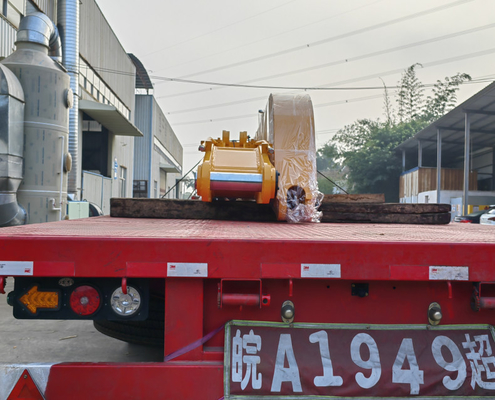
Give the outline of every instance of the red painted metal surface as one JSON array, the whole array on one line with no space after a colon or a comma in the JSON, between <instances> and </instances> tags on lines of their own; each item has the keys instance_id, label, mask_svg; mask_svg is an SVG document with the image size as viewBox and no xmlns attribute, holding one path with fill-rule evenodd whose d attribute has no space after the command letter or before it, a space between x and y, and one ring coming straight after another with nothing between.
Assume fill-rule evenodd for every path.
<instances>
[{"instance_id":1,"label":"red painted metal surface","mask_svg":"<svg viewBox=\"0 0 495 400\"><path fill-rule=\"evenodd\" d=\"M189 400L206 399L217 400L223 396L223 363L217 362L190 363L186 365L182 363L172 362L164 364L154 363L115 364L109 363L80 363L57 364L51 367L45 395L46 400L100 400L117 399L124 400L147 399L174 399Z\"/></svg>"},{"instance_id":2,"label":"red painted metal surface","mask_svg":"<svg viewBox=\"0 0 495 400\"><path fill-rule=\"evenodd\" d=\"M280 321L281 304L289 298L295 305L295 322L325 323L410 324L426 324L428 307L433 301L441 304L443 316L441 324L494 324L495 316L492 310L472 311L470 304L474 282L495 282L493 263L495 259L495 230L491 227L455 224L443 226L257 223L195 220L132 219L100 217L95 218L0 229L0 261L33 261L34 277L152 277L165 299L165 356L191 344L230 320L265 321ZM222 373L224 336L222 331L204 344L170 362L149 365L99 364L55 366L47 390L49 400L74 398L66 393L88 393L82 382L94 382L103 397L108 384L121 393L134 393L125 398L159 398L162 389L171 391L167 398L219 398L222 394ZM222 280L232 280L248 287L253 280L262 281L262 292L226 290L226 294L270 295L270 304L265 307L242 307L238 305L218 304L218 286ZM207 264L208 277L167 277L169 264ZM430 280L430 266L468 267L467 280ZM302 264L338 266L339 276L314 278L302 277ZM368 282L368 296L351 296L351 283ZM201 397L206 387L212 395ZM494 296L488 291L486 297Z\"/></svg>"},{"instance_id":3,"label":"red painted metal surface","mask_svg":"<svg viewBox=\"0 0 495 400\"><path fill-rule=\"evenodd\" d=\"M227 293L222 295L222 304L228 306L260 306L261 302L260 296L257 294L231 294Z\"/></svg>"},{"instance_id":4,"label":"red painted metal surface","mask_svg":"<svg viewBox=\"0 0 495 400\"><path fill-rule=\"evenodd\" d=\"M470 269L470 281L488 281L492 280L491 267L495 254L495 231L491 227L450 225L443 226L315 224L249 223L219 221L131 219L101 217L85 220L78 220L1 229L0 256L3 261L34 261L35 276L91 276L96 277L119 276L166 277L166 262L208 262L209 278L300 278L300 263L329 263L342 265L342 279L385 280L402 278L394 275L394 267L414 271L432 265L467 265Z\"/></svg>"},{"instance_id":5,"label":"red painted metal surface","mask_svg":"<svg viewBox=\"0 0 495 400\"><path fill-rule=\"evenodd\" d=\"M495 297L489 297L487 298L480 298L480 308L485 309L494 309L495 307Z\"/></svg>"}]
</instances>

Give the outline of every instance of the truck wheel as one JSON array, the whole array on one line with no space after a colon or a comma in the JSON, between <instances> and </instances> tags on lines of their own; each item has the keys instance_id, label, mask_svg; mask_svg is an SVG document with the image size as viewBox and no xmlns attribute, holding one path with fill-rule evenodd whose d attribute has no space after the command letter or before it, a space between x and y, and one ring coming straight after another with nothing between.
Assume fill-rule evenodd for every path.
<instances>
[{"instance_id":1,"label":"truck wheel","mask_svg":"<svg viewBox=\"0 0 495 400\"><path fill-rule=\"evenodd\" d=\"M101 333L107 336L130 343L149 346L163 347L164 343L164 299L150 298L150 306L148 319L143 321L119 321L97 320L93 321L94 327Z\"/></svg>"}]
</instances>

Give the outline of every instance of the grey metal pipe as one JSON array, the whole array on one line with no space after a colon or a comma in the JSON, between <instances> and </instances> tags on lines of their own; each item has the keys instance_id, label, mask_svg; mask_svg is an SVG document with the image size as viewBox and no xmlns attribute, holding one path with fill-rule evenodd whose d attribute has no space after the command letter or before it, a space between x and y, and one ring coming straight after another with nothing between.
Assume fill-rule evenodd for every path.
<instances>
[{"instance_id":1,"label":"grey metal pipe","mask_svg":"<svg viewBox=\"0 0 495 400\"><path fill-rule=\"evenodd\" d=\"M463 215L468 215L469 195L469 189L470 167L470 126L471 126L469 113L465 113L465 133L464 156L464 169L463 192L463 196L462 200L463 206Z\"/></svg>"},{"instance_id":2,"label":"grey metal pipe","mask_svg":"<svg viewBox=\"0 0 495 400\"><path fill-rule=\"evenodd\" d=\"M26 211L18 204L17 195L17 191L22 180L23 158L23 149L24 139L23 135L24 115L24 93L20 83L14 74L6 67L0 64L0 227L26 224Z\"/></svg>"},{"instance_id":3,"label":"grey metal pipe","mask_svg":"<svg viewBox=\"0 0 495 400\"><path fill-rule=\"evenodd\" d=\"M442 166L442 132L438 127L437 132L437 204L441 204L441 198L440 200L441 195L442 175L441 164Z\"/></svg>"},{"instance_id":4,"label":"grey metal pipe","mask_svg":"<svg viewBox=\"0 0 495 400\"><path fill-rule=\"evenodd\" d=\"M63 47L63 65L67 70L70 77L70 86L73 93L73 105L69 112L69 149L72 159L72 169L69 173L68 178L68 193L78 198L78 187L80 187L80 177L81 173L78 152L79 145L78 134L79 106L79 4L80 0L64 0L57 3L57 11L58 27L62 39Z\"/></svg>"},{"instance_id":5,"label":"grey metal pipe","mask_svg":"<svg viewBox=\"0 0 495 400\"><path fill-rule=\"evenodd\" d=\"M28 42L41 44L49 48L49 52L48 54L51 58L60 63L62 62L62 45L58 30L54 23L44 14L40 12L27 15L23 18L20 23L16 42Z\"/></svg>"}]
</instances>

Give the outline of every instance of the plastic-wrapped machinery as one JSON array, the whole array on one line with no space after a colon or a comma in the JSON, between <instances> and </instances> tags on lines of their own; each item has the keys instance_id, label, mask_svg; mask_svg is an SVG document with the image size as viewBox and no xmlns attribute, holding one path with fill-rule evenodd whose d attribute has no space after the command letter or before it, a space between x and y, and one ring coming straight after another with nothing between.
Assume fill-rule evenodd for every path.
<instances>
[{"instance_id":1,"label":"plastic-wrapped machinery","mask_svg":"<svg viewBox=\"0 0 495 400\"><path fill-rule=\"evenodd\" d=\"M228 132L224 131L222 139L209 139L200 146L200 150L205 152L203 163L199 167L196 185L198 193L204 201L211 201L215 198L232 198L253 199L260 203L271 203L277 215L277 219L292 222L319 222L322 213L317 210L322 196L318 189L317 179L315 138L313 108L309 95L270 95L268 104L262 118L254 140L248 138L246 132L241 132L240 141L231 141Z\"/></svg>"},{"instance_id":2,"label":"plastic-wrapped machinery","mask_svg":"<svg viewBox=\"0 0 495 400\"><path fill-rule=\"evenodd\" d=\"M321 215L318 209L322 196L318 189L316 159L316 150L313 109L311 98L306 94L291 95L287 94L275 95L271 94L256 135L256 139L268 141L273 147L273 154L271 160L278 174L278 190L273 204L279 220L286 220L290 222L302 222L306 221L319 222Z\"/></svg>"}]
</instances>

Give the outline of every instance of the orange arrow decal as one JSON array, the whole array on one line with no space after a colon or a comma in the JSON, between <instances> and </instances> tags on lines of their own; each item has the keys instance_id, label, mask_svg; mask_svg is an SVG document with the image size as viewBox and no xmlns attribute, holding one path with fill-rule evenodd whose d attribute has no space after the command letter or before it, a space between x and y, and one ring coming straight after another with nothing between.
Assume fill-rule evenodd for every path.
<instances>
[{"instance_id":1,"label":"orange arrow decal","mask_svg":"<svg viewBox=\"0 0 495 400\"><path fill-rule=\"evenodd\" d=\"M58 292L48 291L38 291L38 287L39 286L35 285L26 293L20 298L20 302L33 314L36 314L38 308L54 309L59 307L59 296Z\"/></svg>"}]
</instances>

